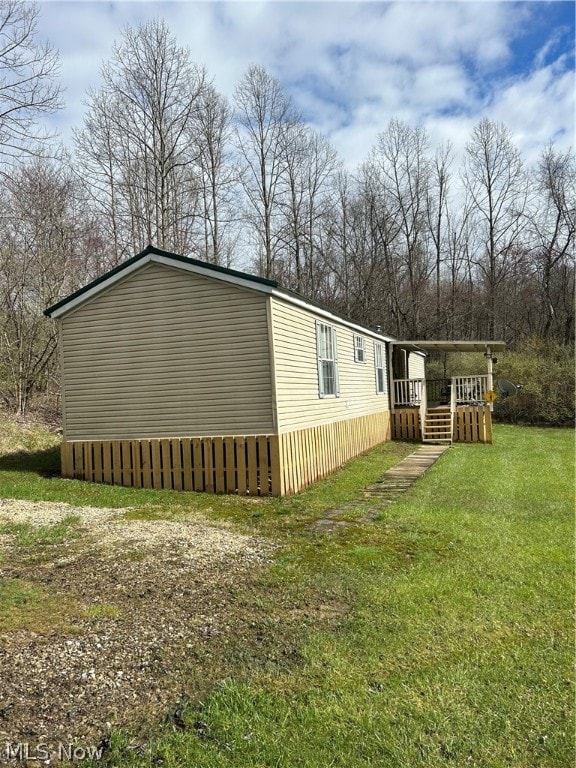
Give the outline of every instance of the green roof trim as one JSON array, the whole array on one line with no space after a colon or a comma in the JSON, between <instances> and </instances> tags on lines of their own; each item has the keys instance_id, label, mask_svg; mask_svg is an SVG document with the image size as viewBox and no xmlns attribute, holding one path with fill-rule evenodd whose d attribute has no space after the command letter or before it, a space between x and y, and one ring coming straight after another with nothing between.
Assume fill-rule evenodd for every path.
<instances>
[{"instance_id":1,"label":"green roof trim","mask_svg":"<svg viewBox=\"0 0 576 768\"><path fill-rule=\"evenodd\" d=\"M337 311L329 309L321 303L306 297L293 290L284 288L276 281L216 265L189 257L184 256L149 245L146 249L107 272L48 308L44 311L44 315L50 317L61 309L65 311L66 305L72 303L74 307L84 294L91 294L98 285L105 283L115 276L121 276L122 272L129 269L148 256L158 256L174 262L212 272L226 276L230 278L255 284L256 291L258 285L264 286L286 300L301 302L312 310L328 313L336 319L369 334L374 334L386 341L392 341L393 337L364 325Z\"/></svg>"},{"instance_id":2,"label":"green roof trim","mask_svg":"<svg viewBox=\"0 0 576 768\"><path fill-rule=\"evenodd\" d=\"M177 262L196 266L222 274L279 289L279 285L276 281L258 277L253 275L195 259L191 257L187 257L148 245L143 251L102 275L45 310L43 315L50 316L54 312L63 307L68 303L88 292L111 277L120 273L148 255L155 255L165 257Z\"/></svg>"}]
</instances>

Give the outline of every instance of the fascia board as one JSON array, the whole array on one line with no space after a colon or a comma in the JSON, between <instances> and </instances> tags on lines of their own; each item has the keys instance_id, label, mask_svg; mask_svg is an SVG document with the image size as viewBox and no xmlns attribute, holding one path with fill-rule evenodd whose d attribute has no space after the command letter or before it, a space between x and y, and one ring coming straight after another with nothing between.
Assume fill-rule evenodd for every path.
<instances>
[{"instance_id":1,"label":"fascia board","mask_svg":"<svg viewBox=\"0 0 576 768\"><path fill-rule=\"evenodd\" d=\"M124 269L99 282L90 289L85 291L50 313L50 317L55 319L71 311L78 306L104 291L146 265L150 263L157 263L171 268L190 272L210 279L214 279L250 290L260 292L274 297L297 306L309 312L326 319L333 323L345 326L361 334L382 342L394 342L393 338L342 318L328 310L321 308L271 286L234 275L215 271L197 264L181 262L159 254L149 253Z\"/></svg>"},{"instance_id":2,"label":"fascia board","mask_svg":"<svg viewBox=\"0 0 576 768\"><path fill-rule=\"evenodd\" d=\"M76 307L102 292L152 261L152 255L150 254L127 266L122 270L99 282L90 289L84 291L61 306L51 312L49 316L55 319L69 312Z\"/></svg>"},{"instance_id":3,"label":"fascia board","mask_svg":"<svg viewBox=\"0 0 576 768\"><path fill-rule=\"evenodd\" d=\"M215 271L195 264L189 264L181 262L175 262L169 258L157 255L152 255L152 261L162 264L166 266L192 272L201 276L229 283L238 286L268 294L273 290L272 286L265 285L259 282L243 278L238 276Z\"/></svg>"},{"instance_id":4,"label":"fascia board","mask_svg":"<svg viewBox=\"0 0 576 768\"><path fill-rule=\"evenodd\" d=\"M55 319L68 312L124 279L132 273L151 263L158 263L176 269L192 272L201 276L226 282L252 290L268 293L272 291L272 287L236 276L218 272L193 264L188 264L156 254L150 253L122 270L95 285L90 289L85 291L62 306L50 313L50 317Z\"/></svg>"}]
</instances>

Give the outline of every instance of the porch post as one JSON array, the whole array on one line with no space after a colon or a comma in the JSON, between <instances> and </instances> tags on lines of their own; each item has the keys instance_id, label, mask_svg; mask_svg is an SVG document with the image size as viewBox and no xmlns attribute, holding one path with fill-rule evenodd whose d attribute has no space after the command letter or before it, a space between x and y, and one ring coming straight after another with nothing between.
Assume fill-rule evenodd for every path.
<instances>
[{"instance_id":1,"label":"porch post","mask_svg":"<svg viewBox=\"0 0 576 768\"><path fill-rule=\"evenodd\" d=\"M389 341L388 346L389 355L388 362L388 371L389 393L390 408L393 412L395 409L395 390L394 386L393 363L393 343Z\"/></svg>"},{"instance_id":2,"label":"porch post","mask_svg":"<svg viewBox=\"0 0 576 768\"><path fill-rule=\"evenodd\" d=\"M426 418L427 408L427 394L426 379L424 378L421 384L421 399L419 411L420 419L420 424L421 440L424 441L425 435Z\"/></svg>"},{"instance_id":3,"label":"porch post","mask_svg":"<svg viewBox=\"0 0 576 768\"><path fill-rule=\"evenodd\" d=\"M488 345L486 352L487 358L487 375L488 373L487 386L489 391L493 391L493 366L491 349ZM493 404L491 401L489 404L489 408L492 413L493 410Z\"/></svg>"}]
</instances>

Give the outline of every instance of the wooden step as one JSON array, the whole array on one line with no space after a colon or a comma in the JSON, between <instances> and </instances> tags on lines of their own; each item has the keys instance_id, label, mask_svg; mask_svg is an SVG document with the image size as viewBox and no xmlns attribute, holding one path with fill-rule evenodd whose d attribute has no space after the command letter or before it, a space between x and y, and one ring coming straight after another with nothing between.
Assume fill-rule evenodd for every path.
<instances>
[{"instance_id":1,"label":"wooden step","mask_svg":"<svg viewBox=\"0 0 576 768\"><path fill-rule=\"evenodd\" d=\"M426 411L425 416L422 433L422 439L423 443L432 443L451 444L453 437L452 428L453 430L452 417L451 412L449 408L437 408Z\"/></svg>"},{"instance_id":2,"label":"wooden step","mask_svg":"<svg viewBox=\"0 0 576 768\"><path fill-rule=\"evenodd\" d=\"M447 429L436 429L424 430L425 434L430 435L445 435L450 436L452 432L449 428L445 428Z\"/></svg>"}]
</instances>

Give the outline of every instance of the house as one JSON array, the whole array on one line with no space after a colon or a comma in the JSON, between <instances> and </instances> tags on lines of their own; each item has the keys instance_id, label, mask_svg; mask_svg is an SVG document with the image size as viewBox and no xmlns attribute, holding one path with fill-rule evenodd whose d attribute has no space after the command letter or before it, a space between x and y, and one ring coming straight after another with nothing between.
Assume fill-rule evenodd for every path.
<instances>
[{"instance_id":1,"label":"house","mask_svg":"<svg viewBox=\"0 0 576 768\"><path fill-rule=\"evenodd\" d=\"M361 326L278 286L276 282L188 258L151 247L46 310L45 314L58 322L62 380L63 427L62 476L133 486L261 495L294 493L336 469L349 459L392 437L407 420L406 412L421 411L424 374L425 350L412 343L402 345L378 330ZM390 362L393 358L401 376L395 378Z\"/></svg>"}]
</instances>

